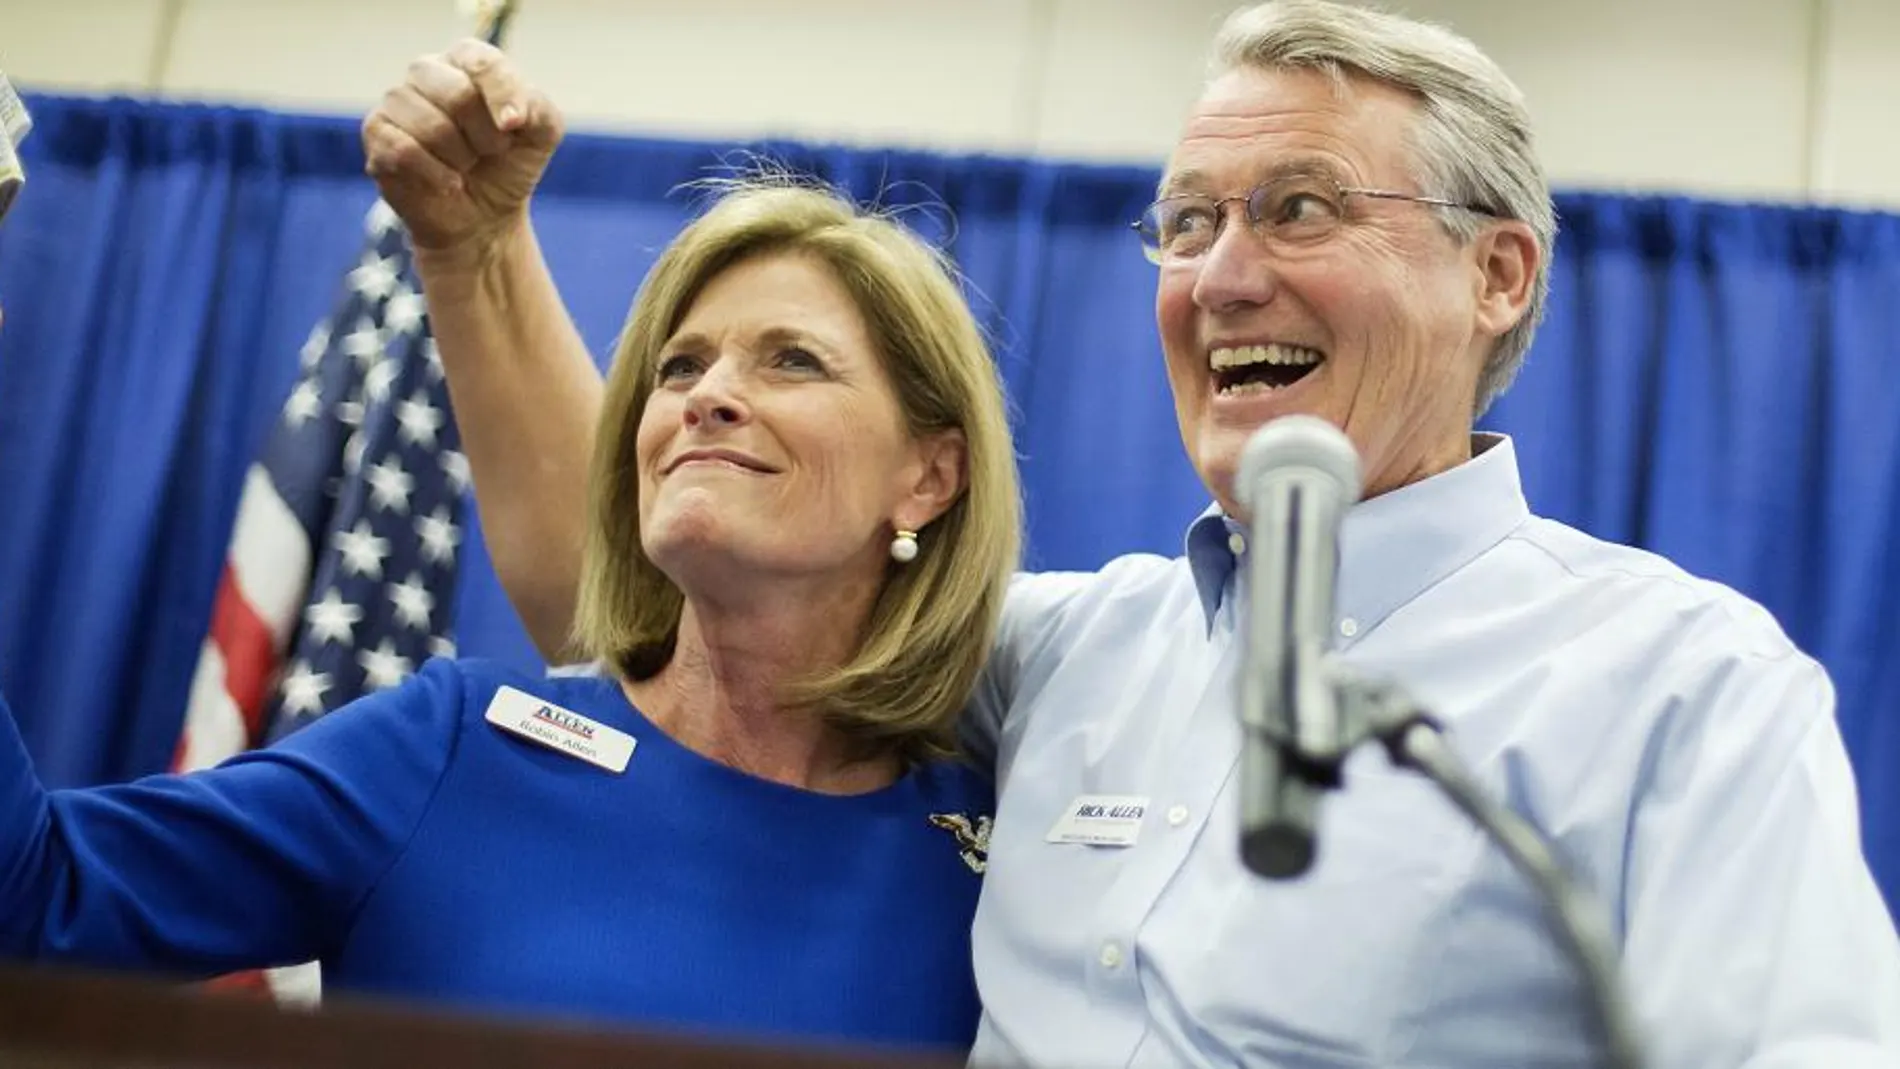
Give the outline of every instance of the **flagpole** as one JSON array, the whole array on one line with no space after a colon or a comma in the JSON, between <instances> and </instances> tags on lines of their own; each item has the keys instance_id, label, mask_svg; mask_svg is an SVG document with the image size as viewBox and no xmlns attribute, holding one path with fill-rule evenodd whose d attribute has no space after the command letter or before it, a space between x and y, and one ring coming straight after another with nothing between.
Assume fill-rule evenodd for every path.
<instances>
[{"instance_id":1,"label":"flagpole","mask_svg":"<svg viewBox=\"0 0 1900 1069\"><path fill-rule=\"evenodd\" d=\"M502 45L510 22L518 7L518 3L513 0L483 0L476 5L477 25L477 35L487 43L499 49Z\"/></svg>"}]
</instances>

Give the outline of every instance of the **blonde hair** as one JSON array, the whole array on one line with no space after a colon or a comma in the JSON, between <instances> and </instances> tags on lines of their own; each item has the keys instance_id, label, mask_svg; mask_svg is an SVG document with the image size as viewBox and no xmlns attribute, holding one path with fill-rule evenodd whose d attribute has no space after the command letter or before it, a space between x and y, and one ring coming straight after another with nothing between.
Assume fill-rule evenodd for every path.
<instances>
[{"instance_id":1,"label":"blonde hair","mask_svg":"<svg viewBox=\"0 0 1900 1069\"><path fill-rule=\"evenodd\" d=\"M701 291L719 273L750 257L786 252L805 254L827 265L852 296L892 385L909 434L918 437L955 428L965 438L966 489L919 537L920 552L912 563L890 567L855 653L846 663L789 685L784 701L819 712L831 726L876 751L918 760L954 752L954 727L992 643L1008 581L1018 565L1022 506L1000 381L981 330L968 308L947 258L890 218L859 210L843 196L778 175L723 183L724 193L664 251L635 298L608 380L592 464L575 645L632 679L651 678L674 654L683 605L683 593L648 559L641 540L636 445L638 422L655 387L657 357Z\"/></svg>"},{"instance_id":2,"label":"blonde hair","mask_svg":"<svg viewBox=\"0 0 1900 1069\"><path fill-rule=\"evenodd\" d=\"M1526 313L1496 343L1482 371L1474 404L1480 415L1516 378L1546 308L1557 221L1546 176L1535 149L1529 113L1522 93L1497 64L1469 40L1445 28L1382 11L1323 0L1274 0L1234 12L1218 32L1209 71L1213 78L1240 67L1312 69L1340 80L1349 71L1410 93L1421 102L1421 115L1412 133L1415 177L1429 194L1480 207L1530 226L1541 254ZM1484 218L1460 209L1439 208L1440 219L1454 236L1467 243L1480 231Z\"/></svg>"}]
</instances>

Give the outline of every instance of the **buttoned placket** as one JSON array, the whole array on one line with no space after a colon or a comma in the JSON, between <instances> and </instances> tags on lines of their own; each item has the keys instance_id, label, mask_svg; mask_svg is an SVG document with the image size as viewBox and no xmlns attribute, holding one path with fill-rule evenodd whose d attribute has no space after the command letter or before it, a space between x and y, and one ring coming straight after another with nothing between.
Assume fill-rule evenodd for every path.
<instances>
[{"instance_id":1,"label":"buttoned placket","mask_svg":"<svg viewBox=\"0 0 1900 1069\"><path fill-rule=\"evenodd\" d=\"M1143 787L1151 798L1134 854L1101 898L1092 945L1095 953L1087 965L1087 981L1092 997L1129 1006L1129 1022L1146 1022L1152 1016L1143 1010L1141 935L1143 926L1186 863L1216 804L1238 767L1241 737L1233 695L1239 663L1238 621L1243 618L1242 584L1230 580L1206 644L1198 644L1192 663L1176 663L1169 668L1182 680L1197 679L1191 709L1167 754L1149 765L1154 778ZM1148 1033L1142 1024L1116 1056L1122 1064L1135 1059ZM1155 716L1181 715L1175 710L1152 710Z\"/></svg>"}]
</instances>

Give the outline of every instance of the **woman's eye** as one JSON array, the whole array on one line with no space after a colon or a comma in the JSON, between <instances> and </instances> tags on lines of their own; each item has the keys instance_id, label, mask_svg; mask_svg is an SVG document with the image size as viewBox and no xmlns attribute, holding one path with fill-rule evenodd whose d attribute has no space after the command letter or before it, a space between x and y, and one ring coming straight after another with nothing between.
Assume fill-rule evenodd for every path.
<instances>
[{"instance_id":1,"label":"woman's eye","mask_svg":"<svg viewBox=\"0 0 1900 1069\"><path fill-rule=\"evenodd\" d=\"M809 371L823 371L824 364L812 353L797 347L788 347L778 353L776 359L778 366L794 370Z\"/></svg>"},{"instance_id":2,"label":"woman's eye","mask_svg":"<svg viewBox=\"0 0 1900 1069\"><path fill-rule=\"evenodd\" d=\"M698 371L700 365L697 358L683 354L669 357L662 361L657 372L657 377L660 382L667 382L690 376Z\"/></svg>"}]
</instances>

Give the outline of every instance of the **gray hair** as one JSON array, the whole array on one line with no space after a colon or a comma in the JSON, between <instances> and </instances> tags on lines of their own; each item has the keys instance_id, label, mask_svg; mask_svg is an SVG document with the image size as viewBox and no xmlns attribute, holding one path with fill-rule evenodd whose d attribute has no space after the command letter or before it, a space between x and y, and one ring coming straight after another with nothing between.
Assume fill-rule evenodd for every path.
<instances>
[{"instance_id":1,"label":"gray hair","mask_svg":"<svg viewBox=\"0 0 1900 1069\"><path fill-rule=\"evenodd\" d=\"M1473 42L1443 27L1380 11L1323 0L1274 0L1234 12L1223 24L1214 43L1210 79L1240 68L1317 70L1341 82L1351 72L1411 93L1422 102L1421 116L1411 133L1415 178L1426 192L1529 224L1542 254L1528 307L1520 321L1498 340L1479 378L1475 410L1481 415L1516 377L1544 313L1549 289L1550 260L1557 227L1548 182L1534 149L1530 118L1520 89ZM1471 241L1483 226L1483 216L1461 209L1437 208L1447 230L1460 241Z\"/></svg>"}]
</instances>

